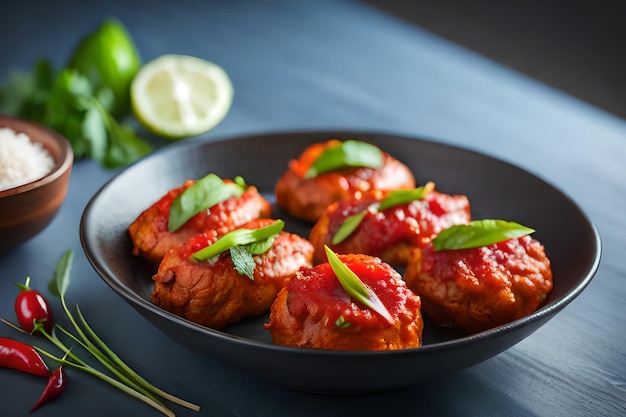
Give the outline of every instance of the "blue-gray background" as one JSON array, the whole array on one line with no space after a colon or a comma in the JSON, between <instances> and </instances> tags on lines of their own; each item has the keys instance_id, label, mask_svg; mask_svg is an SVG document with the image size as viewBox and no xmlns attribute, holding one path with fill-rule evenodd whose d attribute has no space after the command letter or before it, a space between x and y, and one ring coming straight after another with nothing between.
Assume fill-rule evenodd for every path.
<instances>
[{"instance_id":1,"label":"blue-gray background","mask_svg":"<svg viewBox=\"0 0 626 417\"><path fill-rule=\"evenodd\" d=\"M623 299L626 295L624 256L626 224L622 213L626 205L626 123L620 118L410 24L353 0L178 1L102 1L80 2L64 0L54 2L22 1L3 5L0 14L0 79L4 79L11 69L28 70L38 57L47 57L60 66L67 60L77 40L110 14L126 23L145 61L165 53L192 54L221 64L231 76L236 91L232 109L224 122L203 138L208 140L227 135L298 129L345 129L376 130L428 138L473 149L510 161L544 177L573 197L597 225L604 242L603 264L589 288L568 308L527 340L493 359L455 375L401 391L369 397L335 398L293 393L230 370L187 352L147 323L100 281L82 254L78 237L78 223L84 206L96 190L114 174L86 160L75 163L68 198L56 220L41 235L9 253L0 255L0 317L12 317L13 282L29 274L42 292L59 255L71 247L77 254L69 298L99 314L90 321L116 349L133 357L133 364L150 380L204 407L200 415L272 416L363 415L501 415L552 416L626 415L624 400L626 359ZM150 416L159 414L94 379L76 375L64 398L38 411L37 416ZM16 373L0 372L0 415L24 416L41 389L40 381ZM0 326L0 336L13 336L12 330ZM198 415L184 410L177 415Z\"/></svg>"}]
</instances>

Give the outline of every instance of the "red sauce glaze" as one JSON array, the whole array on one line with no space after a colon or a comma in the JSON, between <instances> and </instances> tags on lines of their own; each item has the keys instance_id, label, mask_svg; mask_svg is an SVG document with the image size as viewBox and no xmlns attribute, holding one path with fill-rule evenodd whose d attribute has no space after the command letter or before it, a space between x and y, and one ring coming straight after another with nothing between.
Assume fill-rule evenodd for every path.
<instances>
[{"instance_id":1,"label":"red sauce glaze","mask_svg":"<svg viewBox=\"0 0 626 417\"><path fill-rule=\"evenodd\" d=\"M471 219L468 199L464 196L458 196L432 191L426 195L424 199L416 200L409 203L389 208L380 212L376 211L368 211L357 229L343 242L337 245L330 245L333 249L343 253L356 252L352 242L358 241L358 252L376 256L382 255L386 249L402 241L412 247L422 247L442 230L454 224L468 223ZM347 200L338 203L338 207L329 216L328 236L326 244L330 244L331 240L346 218L365 209L373 203L381 201L387 193L377 191L362 195L360 200Z\"/></svg>"},{"instance_id":2,"label":"red sauce glaze","mask_svg":"<svg viewBox=\"0 0 626 417\"><path fill-rule=\"evenodd\" d=\"M169 218L169 211L173 201L178 196L189 187L195 183L191 180L187 180L182 186L178 187L167 192L155 205L160 215L164 218L165 222L165 228L159 230L162 231L167 230L167 221Z\"/></svg>"},{"instance_id":3,"label":"red sauce glaze","mask_svg":"<svg viewBox=\"0 0 626 417\"><path fill-rule=\"evenodd\" d=\"M153 276L154 286L152 300L154 304L170 312L202 325L217 329L221 329L246 317L257 316L269 310L278 293L292 276L302 267L309 267L313 249L309 242L296 235L281 231L273 241L271 246L264 254L254 255L253 279L241 274L236 270L228 249L209 262L190 259L190 255L215 241L215 234L204 233L193 237L185 243L167 253L160 264L157 273ZM257 219L242 225L242 228L255 229L266 226L277 221L272 219Z\"/></svg>"},{"instance_id":4,"label":"red sauce glaze","mask_svg":"<svg viewBox=\"0 0 626 417\"><path fill-rule=\"evenodd\" d=\"M192 254L213 244L218 239L218 234L215 230L211 230L194 236L181 246L180 251L181 257L185 258L189 258Z\"/></svg>"},{"instance_id":5,"label":"red sauce glaze","mask_svg":"<svg viewBox=\"0 0 626 417\"><path fill-rule=\"evenodd\" d=\"M311 306L316 306L315 313L320 316L325 315L329 318L328 327L334 326L337 319L341 316L349 323L367 328L381 328L390 326L389 322L372 310L352 300L348 293L344 290L328 262L311 268L302 270L287 285L289 296L287 303L290 314L297 318L312 312ZM415 310L421 307L420 299L413 294L406 286L400 275L393 268L376 258L359 255L339 255L340 259L368 286L375 292L390 313L395 318L406 310Z\"/></svg>"},{"instance_id":6,"label":"red sauce glaze","mask_svg":"<svg viewBox=\"0 0 626 417\"><path fill-rule=\"evenodd\" d=\"M413 252L405 273L404 278L408 286L421 297L423 310L437 325L461 329L469 333L479 332L518 319L534 312L545 300L553 285L553 278L549 260L542 245L528 235L483 247L459 250L435 251L431 244Z\"/></svg>"},{"instance_id":7,"label":"red sauce glaze","mask_svg":"<svg viewBox=\"0 0 626 417\"><path fill-rule=\"evenodd\" d=\"M436 277L443 281L457 279L458 275L465 270L472 271L474 276L480 277L480 283L485 286L494 289L512 285L503 279L502 270L508 271L512 275L528 276L534 274L541 278L541 269L544 265L535 260L547 262L542 246L528 235L520 238L508 240L487 246L476 248L436 252L431 246L425 248L422 258L421 271ZM544 293L548 293L552 287L551 273L548 278L539 282Z\"/></svg>"}]
</instances>

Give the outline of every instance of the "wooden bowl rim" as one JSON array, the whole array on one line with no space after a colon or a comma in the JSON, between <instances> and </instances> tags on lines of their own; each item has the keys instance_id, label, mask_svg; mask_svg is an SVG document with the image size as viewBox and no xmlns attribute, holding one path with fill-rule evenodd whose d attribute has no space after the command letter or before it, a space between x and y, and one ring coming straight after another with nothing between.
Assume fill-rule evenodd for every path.
<instances>
[{"instance_id":1,"label":"wooden bowl rim","mask_svg":"<svg viewBox=\"0 0 626 417\"><path fill-rule=\"evenodd\" d=\"M51 170L45 175L30 182L19 185L8 189L0 190L0 198L6 197L23 193L36 188L42 187L55 181L61 177L73 165L74 154L70 143L63 135L52 129L36 122L12 116L0 115L0 127L8 127L19 133L24 133L28 135L31 141L39 142L50 152L54 159L55 164ZM56 144L59 150L58 155L50 150L51 144Z\"/></svg>"}]
</instances>

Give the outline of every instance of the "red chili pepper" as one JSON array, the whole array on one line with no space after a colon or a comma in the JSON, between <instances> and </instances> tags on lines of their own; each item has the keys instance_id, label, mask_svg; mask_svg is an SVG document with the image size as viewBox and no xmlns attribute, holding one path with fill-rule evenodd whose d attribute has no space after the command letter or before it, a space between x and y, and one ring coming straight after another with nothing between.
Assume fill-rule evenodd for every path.
<instances>
[{"instance_id":1,"label":"red chili pepper","mask_svg":"<svg viewBox=\"0 0 626 417\"><path fill-rule=\"evenodd\" d=\"M49 377L51 373L47 366L37 351L31 345L12 339L4 338L0 338L0 367L5 367L40 376Z\"/></svg>"},{"instance_id":2,"label":"red chili pepper","mask_svg":"<svg viewBox=\"0 0 626 417\"><path fill-rule=\"evenodd\" d=\"M59 397L64 390L66 386L66 382L67 380L62 366L59 366L50 376L47 384L42 393L40 397L30 410L32 412L41 406Z\"/></svg>"},{"instance_id":3,"label":"red chili pepper","mask_svg":"<svg viewBox=\"0 0 626 417\"><path fill-rule=\"evenodd\" d=\"M47 332L51 332L54 325L54 322L51 309L46 299L37 291L30 288L29 285L30 278L28 276L25 284L15 284L22 290L18 295L15 300L14 306L17 319L21 327L27 332L32 333L35 327L35 321L42 324L44 328Z\"/></svg>"}]
</instances>

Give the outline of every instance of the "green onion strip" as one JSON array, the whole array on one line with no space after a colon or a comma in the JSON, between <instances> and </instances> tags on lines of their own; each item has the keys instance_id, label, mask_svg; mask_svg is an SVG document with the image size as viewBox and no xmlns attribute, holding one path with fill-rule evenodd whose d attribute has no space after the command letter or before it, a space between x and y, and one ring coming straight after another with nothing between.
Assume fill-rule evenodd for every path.
<instances>
[{"instance_id":1,"label":"green onion strip","mask_svg":"<svg viewBox=\"0 0 626 417\"><path fill-rule=\"evenodd\" d=\"M235 246L242 246L260 242L273 237L282 231L284 224L284 220L277 220L273 223L264 227L256 229L249 229L243 228L235 230L219 238L215 243L192 254L191 258L197 261L202 261L210 259ZM270 248L266 247L266 250Z\"/></svg>"},{"instance_id":2,"label":"green onion strip","mask_svg":"<svg viewBox=\"0 0 626 417\"><path fill-rule=\"evenodd\" d=\"M346 265L341 261L338 257L329 247L325 245L326 254L330 265L337 277L341 285L344 289L352 298L373 310L386 320L390 325L394 325L394 319L374 291L361 281L359 277Z\"/></svg>"}]
</instances>

